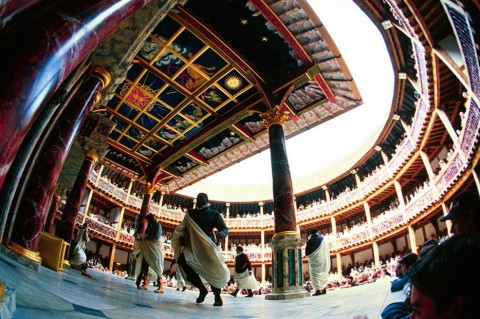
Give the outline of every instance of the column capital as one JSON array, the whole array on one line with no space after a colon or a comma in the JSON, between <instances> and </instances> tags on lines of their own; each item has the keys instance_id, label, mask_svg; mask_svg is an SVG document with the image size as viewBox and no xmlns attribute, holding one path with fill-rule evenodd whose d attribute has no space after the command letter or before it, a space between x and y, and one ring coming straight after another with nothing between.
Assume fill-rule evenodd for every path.
<instances>
[{"instance_id":1,"label":"column capital","mask_svg":"<svg viewBox=\"0 0 480 319\"><path fill-rule=\"evenodd\" d=\"M282 111L278 105L273 108L260 115L260 116L264 121L265 125L268 129L271 125L278 124L282 126L284 125L289 118L286 111Z\"/></svg>"},{"instance_id":2,"label":"column capital","mask_svg":"<svg viewBox=\"0 0 480 319\"><path fill-rule=\"evenodd\" d=\"M231 205L231 203L226 203L226 207L230 207Z\"/></svg>"},{"instance_id":3,"label":"column capital","mask_svg":"<svg viewBox=\"0 0 480 319\"><path fill-rule=\"evenodd\" d=\"M261 207L265 206L264 205L264 202L260 202L257 204Z\"/></svg>"},{"instance_id":4,"label":"column capital","mask_svg":"<svg viewBox=\"0 0 480 319\"><path fill-rule=\"evenodd\" d=\"M90 72L90 76L94 77L98 79L102 82L102 89L109 85L111 81L111 74L104 68L100 66L95 66Z\"/></svg>"},{"instance_id":5,"label":"column capital","mask_svg":"<svg viewBox=\"0 0 480 319\"><path fill-rule=\"evenodd\" d=\"M91 152L87 151L85 155L86 159L90 159L91 160L95 163L97 162L99 158L98 155L93 152Z\"/></svg>"},{"instance_id":6,"label":"column capital","mask_svg":"<svg viewBox=\"0 0 480 319\"><path fill-rule=\"evenodd\" d=\"M152 195L155 191L156 190L155 185L150 184L152 183L146 183L148 184L144 185L143 189L143 193L145 194Z\"/></svg>"}]
</instances>

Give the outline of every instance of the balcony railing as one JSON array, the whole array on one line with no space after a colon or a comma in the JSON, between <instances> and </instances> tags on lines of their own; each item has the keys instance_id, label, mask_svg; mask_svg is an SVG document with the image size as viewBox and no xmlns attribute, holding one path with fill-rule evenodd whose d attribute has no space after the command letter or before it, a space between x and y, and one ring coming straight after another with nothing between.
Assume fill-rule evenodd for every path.
<instances>
[{"instance_id":1,"label":"balcony railing","mask_svg":"<svg viewBox=\"0 0 480 319\"><path fill-rule=\"evenodd\" d=\"M412 198L404 208L399 208L393 213L385 213L386 217L373 222L370 228L365 229L357 233L353 233L331 240L330 244L332 250L339 250L371 240L405 224L410 220L418 216L433 203L440 200L445 193L455 182L467 166L466 160L472 157L478 137L480 125L480 110L472 99L469 110L466 115L467 119L458 140L459 148L454 149L452 154L445 166L432 182ZM399 148L397 152L384 168L378 170L375 174L361 182L358 188L352 190L327 203L321 203L297 212L297 220L300 224L323 216L327 216L336 210L346 207L362 199L379 185L392 178L394 173L415 149L412 138L406 138ZM98 178L97 172L92 172L89 179L92 186L110 194L134 207L140 209L142 200L133 195L129 195L123 190L110 183L103 177ZM264 215L264 218L232 218L228 219L228 225L231 230L239 229L265 229L274 227L274 219L272 215ZM122 243L133 244L133 236L121 232L117 238L117 230L87 217L87 225L96 233ZM184 216L183 212L166 208L152 203L151 211L160 217L180 222ZM428 110L428 105L419 100L415 118L424 117ZM421 122L415 119L412 128L412 133L421 130ZM271 259L271 253L264 252L265 259Z\"/></svg>"}]
</instances>

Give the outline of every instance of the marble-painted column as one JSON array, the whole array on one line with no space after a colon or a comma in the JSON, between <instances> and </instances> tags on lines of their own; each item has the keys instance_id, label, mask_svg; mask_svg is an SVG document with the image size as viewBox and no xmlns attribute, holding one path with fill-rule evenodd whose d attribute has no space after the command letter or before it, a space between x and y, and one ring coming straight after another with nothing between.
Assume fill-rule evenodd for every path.
<instances>
[{"instance_id":1,"label":"marble-painted column","mask_svg":"<svg viewBox=\"0 0 480 319\"><path fill-rule=\"evenodd\" d=\"M80 127L91 109L100 97L99 92L110 83L111 78L108 72L100 67L94 67L88 77L66 107L48 136L46 137L45 148L40 154L32 171L18 208L15 218L10 240L7 245L13 251L36 262L40 261L37 251L40 238L40 234L44 224L49 202L54 192L55 186L69 150ZM88 179L90 170L85 178Z\"/></svg>"},{"instance_id":2,"label":"marble-painted column","mask_svg":"<svg viewBox=\"0 0 480 319\"><path fill-rule=\"evenodd\" d=\"M147 221L146 223L145 217L150 211L151 202L151 198L153 194L155 191L155 186L149 183L144 186L143 194L144 193L142 204L138 218L137 225L137 233L140 234L144 234L147 226Z\"/></svg>"},{"instance_id":3,"label":"marble-painted column","mask_svg":"<svg viewBox=\"0 0 480 319\"><path fill-rule=\"evenodd\" d=\"M272 169L273 189L274 227L275 233L270 244L272 251L272 267L273 271L272 286L272 292L267 295L265 299L274 300L280 300L306 297L310 294L303 289L302 264L302 252L301 248L304 241L301 238L297 230L296 217L294 203L294 196L285 142L285 137L283 127L288 118L285 112L281 110L278 105L261 115L269 132L269 137Z\"/></svg>"},{"instance_id":4,"label":"marble-painted column","mask_svg":"<svg viewBox=\"0 0 480 319\"><path fill-rule=\"evenodd\" d=\"M293 234L297 234L296 227L296 219L294 205L294 196L285 142L285 135L283 129L284 124L289 117L277 106L276 107L261 115L267 127L268 127L271 159L273 186L274 229L276 234L286 233Z\"/></svg>"},{"instance_id":5,"label":"marble-painted column","mask_svg":"<svg viewBox=\"0 0 480 319\"><path fill-rule=\"evenodd\" d=\"M93 153L87 152L80 170L77 176L69 196L68 197L63 212L60 224L56 233L58 237L63 238L68 244L73 240L75 224L86 187L88 178L95 163L98 159L97 155Z\"/></svg>"},{"instance_id":6,"label":"marble-painted column","mask_svg":"<svg viewBox=\"0 0 480 319\"><path fill-rule=\"evenodd\" d=\"M53 1L48 10L31 10L28 17L2 31L2 41L0 41L0 81L2 85L0 92L0 148L0 190L2 190L8 173L16 155L29 130L54 94L68 77L85 58L92 53L101 41L116 30L122 21L150 2L146 0L131 0L127 1L106 0L102 1ZM23 41L21 51L16 43L27 33L29 41Z\"/></svg>"},{"instance_id":7,"label":"marble-painted column","mask_svg":"<svg viewBox=\"0 0 480 319\"><path fill-rule=\"evenodd\" d=\"M52 199L52 200L45 224L44 229L47 233L53 234L53 227L56 214L59 204L61 197L59 194L55 194Z\"/></svg>"}]
</instances>

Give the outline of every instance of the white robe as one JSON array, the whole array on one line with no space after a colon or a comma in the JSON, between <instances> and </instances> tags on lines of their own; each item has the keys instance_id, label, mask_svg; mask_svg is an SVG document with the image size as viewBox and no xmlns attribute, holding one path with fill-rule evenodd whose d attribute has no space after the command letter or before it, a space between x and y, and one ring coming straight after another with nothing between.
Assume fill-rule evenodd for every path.
<instances>
[{"instance_id":1,"label":"white robe","mask_svg":"<svg viewBox=\"0 0 480 319\"><path fill-rule=\"evenodd\" d=\"M149 271L152 270L156 273L159 278L161 278L163 274L164 264L164 248L161 236L158 240L147 240L143 238L139 239L135 239L133 252L136 256L135 278L137 278L141 271L141 267L143 258L146 260L149 266Z\"/></svg>"},{"instance_id":2,"label":"white robe","mask_svg":"<svg viewBox=\"0 0 480 319\"><path fill-rule=\"evenodd\" d=\"M176 265L175 263L171 269L171 272L175 272L176 288L179 289L183 289L184 286L185 288L185 281L182 275L180 268L180 267L177 262Z\"/></svg>"},{"instance_id":3,"label":"white robe","mask_svg":"<svg viewBox=\"0 0 480 319\"><path fill-rule=\"evenodd\" d=\"M331 265L330 256L329 245L328 241L324 237L320 245L314 252L307 256L309 267L310 277L312 284L314 290L322 290L326 287L328 280L329 273Z\"/></svg>"},{"instance_id":4,"label":"white robe","mask_svg":"<svg viewBox=\"0 0 480 319\"><path fill-rule=\"evenodd\" d=\"M80 229L75 240L77 244L72 253L72 255L69 261L72 266L82 265L82 264L86 262L87 258L85 251L89 240L89 237L86 229L82 228L80 228Z\"/></svg>"},{"instance_id":5,"label":"white robe","mask_svg":"<svg viewBox=\"0 0 480 319\"><path fill-rule=\"evenodd\" d=\"M244 272L240 273L234 272L234 277L237 289L250 289L255 290L259 289L259 286L257 281L255 277L254 276L249 274L249 270L247 268ZM237 257L235 260L235 264L234 269L236 269L236 267Z\"/></svg>"},{"instance_id":6,"label":"white robe","mask_svg":"<svg viewBox=\"0 0 480 319\"><path fill-rule=\"evenodd\" d=\"M224 261L224 258L220 249L202 230L191 218L187 212L184 219L175 230L171 239L171 244L174 251L174 257L177 261L181 253L183 252L187 264L208 283L213 287L221 288L230 280L230 273ZM188 242L186 246L181 246L180 239L186 232L188 235Z\"/></svg>"},{"instance_id":7,"label":"white robe","mask_svg":"<svg viewBox=\"0 0 480 319\"><path fill-rule=\"evenodd\" d=\"M244 273L240 273L234 272L234 277L237 289L250 289L255 290L259 289L259 285L256 279L253 275L249 275L249 273L248 269L243 272Z\"/></svg>"}]
</instances>

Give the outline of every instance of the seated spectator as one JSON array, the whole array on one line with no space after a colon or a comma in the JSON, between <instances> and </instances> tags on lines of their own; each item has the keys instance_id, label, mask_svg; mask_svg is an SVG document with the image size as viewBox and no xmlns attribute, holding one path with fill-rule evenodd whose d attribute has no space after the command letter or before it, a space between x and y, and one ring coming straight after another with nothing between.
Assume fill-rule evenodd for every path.
<instances>
[{"instance_id":1,"label":"seated spectator","mask_svg":"<svg viewBox=\"0 0 480 319\"><path fill-rule=\"evenodd\" d=\"M422 245L422 247L419 254L419 259L421 259L425 257L431 250L437 246L438 246L438 242L434 239L429 239L431 240L425 241Z\"/></svg>"},{"instance_id":2,"label":"seated spectator","mask_svg":"<svg viewBox=\"0 0 480 319\"><path fill-rule=\"evenodd\" d=\"M418 257L415 253L409 253L404 256L398 261L398 266L399 270L397 276L399 277L393 281L391 285L391 292L401 291L404 287L408 280L407 270L416 262Z\"/></svg>"},{"instance_id":3,"label":"seated spectator","mask_svg":"<svg viewBox=\"0 0 480 319\"><path fill-rule=\"evenodd\" d=\"M454 236L435 248L423 259L411 269L410 278L412 287L411 296L411 318L480 318L480 288L480 276L478 276L478 266L480 262L480 242L478 238L462 236Z\"/></svg>"},{"instance_id":4,"label":"seated spectator","mask_svg":"<svg viewBox=\"0 0 480 319\"><path fill-rule=\"evenodd\" d=\"M409 318L410 314L410 302L411 304L410 295L411 292L409 283L407 283L408 287L405 301L399 302L395 302L388 305L384 309L381 314L382 319L400 319ZM426 257L429 252L434 251L432 250L438 246L437 240L431 239L422 244L422 247L418 257L420 260Z\"/></svg>"}]
</instances>

